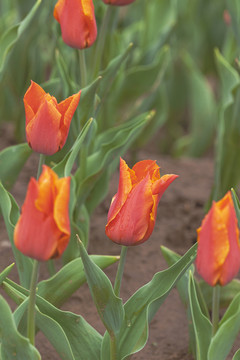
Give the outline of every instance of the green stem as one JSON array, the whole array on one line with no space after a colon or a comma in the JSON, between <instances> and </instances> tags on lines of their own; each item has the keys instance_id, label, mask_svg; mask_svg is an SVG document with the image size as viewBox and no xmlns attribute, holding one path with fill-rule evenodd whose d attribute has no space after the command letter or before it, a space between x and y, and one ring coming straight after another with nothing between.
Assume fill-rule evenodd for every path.
<instances>
[{"instance_id":1,"label":"green stem","mask_svg":"<svg viewBox=\"0 0 240 360\"><path fill-rule=\"evenodd\" d=\"M82 88L86 87L87 83L87 70L86 65L85 50L83 49L78 51L79 55L80 71L80 80L81 88Z\"/></svg>"},{"instance_id":2,"label":"green stem","mask_svg":"<svg viewBox=\"0 0 240 360\"><path fill-rule=\"evenodd\" d=\"M45 162L45 155L41 154L40 153L38 168L37 175L37 179L38 179L42 171L42 166Z\"/></svg>"},{"instance_id":3,"label":"green stem","mask_svg":"<svg viewBox=\"0 0 240 360\"><path fill-rule=\"evenodd\" d=\"M36 290L37 282L38 278L38 274L39 262L36 260L34 260L33 263L32 275L31 279L29 299L28 308L27 330L27 335L29 339L31 344L34 345L35 341L35 310Z\"/></svg>"},{"instance_id":4,"label":"green stem","mask_svg":"<svg viewBox=\"0 0 240 360\"><path fill-rule=\"evenodd\" d=\"M120 259L119 261L118 268L115 280L114 289L114 293L115 291L116 296L119 296L123 272L126 259L126 255L128 247L126 246L122 246L121 251Z\"/></svg>"},{"instance_id":5,"label":"green stem","mask_svg":"<svg viewBox=\"0 0 240 360\"><path fill-rule=\"evenodd\" d=\"M47 265L48 271L50 276L52 276L56 274L56 270L54 262L55 261L51 259L47 261Z\"/></svg>"},{"instance_id":6,"label":"green stem","mask_svg":"<svg viewBox=\"0 0 240 360\"><path fill-rule=\"evenodd\" d=\"M94 62L93 70L94 78L96 78L99 72L100 69L101 71L102 58L105 42L107 30L109 29L109 25L111 17L111 10L112 12L111 6L107 6L107 10L105 12L104 16L98 37L98 38L95 55Z\"/></svg>"},{"instance_id":7,"label":"green stem","mask_svg":"<svg viewBox=\"0 0 240 360\"><path fill-rule=\"evenodd\" d=\"M114 334L110 334L110 360L116 360L117 358L116 340L116 338Z\"/></svg>"},{"instance_id":8,"label":"green stem","mask_svg":"<svg viewBox=\"0 0 240 360\"><path fill-rule=\"evenodd\" d=\"M219 314L220 296L220 287L221 286L217 285L213 288L212 306L212 335L216 335L215 334L218 328L219 318Z\"/></svg>"}]
</instances>

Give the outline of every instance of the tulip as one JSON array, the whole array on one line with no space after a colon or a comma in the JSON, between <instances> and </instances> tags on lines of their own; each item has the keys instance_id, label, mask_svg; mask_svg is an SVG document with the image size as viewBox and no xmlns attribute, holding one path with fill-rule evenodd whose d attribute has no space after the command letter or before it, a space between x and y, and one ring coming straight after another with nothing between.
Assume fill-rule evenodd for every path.
<instances>
[{"instance_id":1,"label":"tulip","mask_svg":"<svg viewBox=\"0 0 240 360\"><path fill-rule=\"evenodd\" d=\"M55 6L54 11L54 17L60 24L62 35L63 41L68 45L74 48L83 49L89 47L93 44L96 39L97 35L97 28L94 11L94 6L92 0L59 0Z\"/></svg>"},{"instance_id":2,"label":"tulip","mask_svg":"<svg viewBox=\"0 0 240 360\"><path fill-rule=\"evenodd\" d=\"M157 206L164 192L167 188L178 175L165 175L160 178L160 173L159 168L155 161L150 160L146 160L136 163L132 169L129 168L124 160L120 158L120 176L118 190L117 194L113 197L111 205L109 210L106 228L106 235L113 241L119 244L127 246L137 245L146 241L150 236L154 228L157 212Z\"/></svg>"},{"instance_id":3,"label":"tulip","mask_svg":"<svg viewBox=\"0 0 240 360\"><path fill-rule=\"evenodd\" d=\"M213 202L212 206L210 210L203 220L201 226L197 231L198 235L198 248L196 262L198 272L209 285L214 286L218 284L223 286L230 282L238 273L240 266L240 257L239 232L235 210L230 191L222 199L217 202Z\"/></svg>"},{"instance_id":4,"label":"tulip","mask_svg":"<svg viewBox=\"0 0 240 360\"><path fill-rule=\"evenodd\" d=\"M22 212L15 228L14 235L14 239L15 245L23 254L40 261L44 261L61 256L63 252L68 244L70 236L70 224L68 212L70 193L70 177L58 178L54 171L45 165L43 165L43 170L38 181L32 177L29 183L25 200L22 208Z\"/></svg>"},{"instance_id":5,"label":"tulip","mask_svg":"<svg viewBox=\"0 0 240 360\"><path fill-rule=\"evenodd\" d=\"M61 150L65 143L67 138L72 118L75 111L78 105L80 97L80 92L69 97L58 104L56 99L52 96L44 91L37 83L31 81L31 84L26 93L23 100L24 101L26 120L26 135L29 146L35 151L47 155L51 155Z\"/></svg>"},{"instance_id":6,"label":"tulip","mask_svg":"<svg viewBox=\"0 0 240 360\"><path fill-rule=\"evenodd\" d=\"M107 4L111 5L120 6L128 5L134 2L136 0L103 0L104 3Z\"/></svg>"}]
</instances>

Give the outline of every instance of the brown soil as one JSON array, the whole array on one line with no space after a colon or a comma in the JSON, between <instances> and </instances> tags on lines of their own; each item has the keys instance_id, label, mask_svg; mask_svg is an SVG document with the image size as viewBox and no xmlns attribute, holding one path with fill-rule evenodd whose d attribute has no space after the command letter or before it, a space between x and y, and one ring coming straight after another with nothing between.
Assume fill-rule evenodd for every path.
<instances>
[{"instance_id":1,"label":"brown soil","mask_svg":"<svg viewBox=\"0 0 240 360\"><path fill-rule=\"evenodd\" d=\"M210 158L200 159L182 159L178 160L143 151L139 153L139 159L156 159L162 170L162 174L167 173L174 173L179 175L163 196L160 202L155 229L150 239L140 246L129 248L122 284L121 294L125 302L139 287L151 280L154 273L166 268L166 264L160 252L160 245L164 245L181 254L185 253L189 249L196 239L196 229L200 224L204 214L204 205L209 196L213 180L213 163ZM132 356L133 360L192 360L188 352L188 336L187 323L185 311L179 299L177 292L174 288L156 315L150 326L150 335L146 346L142 351ZM91 220L91 231L89 252L97 254L119 254L121 248L112 242L105 236L104 229L108 208L111 198L116 192L118 181L118 174L114 175L108 197L96 210ZM88 288L85 283L62 308L80 314L93 326L103 334L104 329L98 317ZM20 205L25 197L27 183L30 176L35 174L37 160L33 155L29 160L17 183L12 191ZM0 246L1 250L0 257L1 271L14 260L2 219L0 220L1 236ZM37 334L37 346L44 360L60 360L58 355L42 334ZM115 264L105 271L113 282L116 271ZM10 277L17 280L16 274L13 270ZM41 277L48 277L43 267ZM4 138L1 142L1 148L5 147Z\"/></svg>"}]
</instances>

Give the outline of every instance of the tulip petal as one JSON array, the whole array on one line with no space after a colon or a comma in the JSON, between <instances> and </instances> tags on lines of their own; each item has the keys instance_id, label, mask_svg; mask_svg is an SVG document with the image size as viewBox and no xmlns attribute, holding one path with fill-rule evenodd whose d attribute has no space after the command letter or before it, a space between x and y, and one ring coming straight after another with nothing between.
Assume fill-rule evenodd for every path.
<instances>
[{"instance_id":1,"label":"tulip petal","mask_svg":"<svg viewBox=\"0 0 240 360\"><path fill-rule=\"evenodd\" d=\"M42 173L38 181L32 178L29 184L26 197L22 209L22 213L15 228L14 235L14 241L16 246L22 253L35 259L43 261L60 256L65 249L68 243L70 235L70 223L68 213L68 208L70 193L70 177L59 179L57 175L48 167L44 164Z\"/></svg>"},{"instance_id":2,"label":"tulip petal","mask_svg":"<svg viewBox=\"0 0 240 360\"><path fill-rule=\"evenodd\" d=\"M53 215L46 217L44 213L40 212L35 206L35 201L38 195L38 185L35 179L31 179L28 189L27 195L22 209L22 213L18 223L17 223L14 234L15 246L24 254L40 261L48 260L54 253L58 242L59 232L54 223ZM38 239L44 240L39 242Z\"/></svg>"},{"instance_id":3,"label":"tulip petal","mask_svg":"<svg viewBox=\"0 0 240 360\"><path fill-rule=\"evenodd\" d=\"M219 281L221 285L224 285L231 281L238 273L240 265L240 253L239 236L239 232L237 224L237 220L235 211L234 206L230 192L226 195L229 197L229 203L227 207L228 211L226 222L227 224L228 234L230 249L225 261L223 265L221 275Z\"/></svg>"},{"instance_id":4,"label":"tulip petal","mask_svg":"<svg viewBox=\"0 0 240 360\"><path fill-rule=\"evenodd\" d=\"M28 142L31 147L33 146L34 151L48 155L52 155L61 149L59 145L61 140L61 134L59 129L61 117L61 115L53 104L49 101L45 100L40 107L37 112L34 118L30 121L26 127L26 133Z\"/></svg>"},{"instance_id":5,"label":"tulip petal","mask_svg":"<svg viewBox=\"0 0 240 360\"><path fill-rule=\"evenodd\" d=\"M153 190L152 188L153 195L158 195L158 201L160 200L163 194L171 183L178 177L178 175L172 174L167 174L163 176L158 180L153 183Z\"/></svg>"},{"instance_id":6,"label":"tulip petal","mask_svg":"<svg viewBox=\"0 0 240 360\"><path fill-rule=\"evenodd\" d=\"M152 210L153 204L152 189L151 191L152 183L150 177L148 175L134 187L127 197L126 201L121 208L115 217L110 219L110 220L106 226L106 233L109 238L113 241L126 246L136 245L142 243L149 226L149 216Z\"/></svg>"},{"instance_id":7,"label":"tulip petal","mask_svg":"<svg viewBox=\"0 0 240 360\"><path fill-rule=\"evenodd\" d=\"M128 196L128 195L132 189L132 183L136 183L136 179L135 174L128 166L125 161L121 158L120 159L120 170L119 181L118 190L117 194L113 198L111 206L109 210L108 217L108 221L113 220L118 213L125 202Z\"/></svg>"},{"instance_id":8,"label":"tulip petal","mask_svg":"<svg viewBox=\"0 0 240 360\"><path fill-rule=\"evenodd\" d=\"M66 141L68 134L70 126L71 121L74 114L78 105L80 98L80 96L81 92L78 92L78 93L71 96L61 102L57 105L57 109L61 115L60 129L61 135L61 142L60 147L62 148Z\"/></svg>"},{"instance_id":9,"label":"tulip petal","mask_svg":"<svg viewBox=\"0 0 240 360\"><path fill-rule=\"evenodd\" d=\"M216 205L216 203L214 202L211 209L204 219L201 227L198 231L198 251L196 261L197 268L199 273L204 279L207 282L212 286L213 286L218 282L221 275L221 270L224 263L229 252L228 232L226 226L222 220L221 213Z\"/></svg>"},{"instance_id":10,"label":"tulip petal","mask_svg":"<svg viewBox=\"0 0 240 360\"><path fill-rule=\"evenodd\" d=\"M135 173L136 176L139 182L142 179L149 173L152 180L153 181L154 181L161 178L160 177L159 167L154 160L142 160L144 161L140 161L135 164L132 169Z\"/></svg>"},{"instance_id":11,"label":"tulip petal","mask_svg":"<svg viewBox=\"0 0 240 360\"><path fill-rule=\"evenodd\" d=\"M32 81L30 86L26 92L23 99L24 103L24 105L26 105L31 108L34 114L36 114L43 101L46 94L46 92L36 83Z\"/></svg>"}]
</instances>

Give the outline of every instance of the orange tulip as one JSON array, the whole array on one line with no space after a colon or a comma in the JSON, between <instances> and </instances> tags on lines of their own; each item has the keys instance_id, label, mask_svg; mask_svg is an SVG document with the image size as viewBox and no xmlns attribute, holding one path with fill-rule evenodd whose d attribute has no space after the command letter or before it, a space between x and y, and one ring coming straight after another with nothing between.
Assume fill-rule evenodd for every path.
<instances>
[{"instance_id":1,"label":"orange tulip","mask_svg":"<svg viewBox=\"0 0 240 360\"><path fill-rule=\"evenodd\" d=\"M61 150L65 143L67 138L72 118L75 111L78 105L80 97L80 92L71 96L58 104L56 99L52 96L44 91L37 83L31 81L31 84L26 93L23 100L24 101L26 120L26 135L29 146L35 151L47 155L51 155Z\"/></svg>"},{"instance_id":2,"label":"orange tulip","mask_svg":"<svg viewBox=\"0 0 240 360\"><path fill-rule=\"evenodd\" d=\"M214 286L217 284L225 285L233 279L238 273L240 266L240 257L239 234L236 215L231 193L229 191L219 202L213 202L212 206L210 210L203 220L201 227L197 230L198 234L198 248L196 262L198 272L209 285Z\"/></svg>"},{"instance_id":3,"label":"orange tulip","mask_svg":"<svg viewBox=\"0 0 240 360\"><path fill-rule=\"evenodd\" d=\"M94 11L94 6L92 0L59 0L55 6L54 11L54 18L60 23L63 41L71 47L81 49L89 47L93 44L96 39L97 35L97 28Z\"/></svg>"},{"instance_id":4,"label":"orange tulip","mask_svg":"<svg viewBox=\"0 0 240 360\"><path fill-rule=\"evenodd\" d=\"M136 0L104 0L102 1L106 4L120 6L128 5L135 1Z\"/></svg>"},{"instance_id":5,"label":"orange tulip","mask_svg":"<svg viewBox=\"0 0 240 360\"><path fill-rule=\"evenodd\" d=\"M159 168L155 161L151 160L146 160L136 163L132 169L129 168L123 159L120 159L120 176L118 190L117 194L113 197L108 216L108 221L106 227L106 235L113 241L119 244L128 246L141 244L149 238L154 228L157 212L157 207L162 195L167 188L178 175L165 175L160 178L160 173Z\"/></svg>"},{"instance_id":6,"label":"orange tulip","mask_svg":"<svg viewBox=\"0 0 240 360\"><path fill-rule=\"evenodd\" d=\"M20 217L16 225L14 233L14 239L15 245L23 254L38 260L44 261L61 256L63 252L68 244L70 236L70 224L68 212L70 193L70 177L60 178L48 167L44 165L42 173L38 181L32 177L29 183L27 192Z\"/></svg>"}]
</instances>

